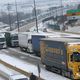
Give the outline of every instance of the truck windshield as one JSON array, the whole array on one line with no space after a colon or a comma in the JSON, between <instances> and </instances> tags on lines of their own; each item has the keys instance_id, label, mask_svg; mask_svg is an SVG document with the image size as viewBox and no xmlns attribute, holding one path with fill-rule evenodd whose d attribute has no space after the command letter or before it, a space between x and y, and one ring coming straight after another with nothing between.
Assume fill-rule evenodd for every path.
<instances>
[{"instance_id":1,"label":"truck windshield","mask_svg":"<svg viewBox=\"0 0 80 80\"><path fill-rule=\"evenodd\" d=\"M11 39L14 40L18 40L18 36L12 36Z\"/></svg>"},{"instance_id":2,"label":"truck windshield","mask_svg":"<svg viewBox=\"0 0 80 80\"><path fill-rule=\"evenodd\" d=\"M27 78L23 78L21 79L15 79L18 80L29 80Z\"/></svg>"},{"instance_id":3,"label":"truck windshield","mask_svg":"<svg viewBox=\"0 0 80 80\"><path fill-rule=\"evenodd\" d=\"M80 62L80 53L76 52L73 52L72 56L71 54L71 61Z\"/></svg>"},{"instance_id":4,"label":"truck windshield","mask_svg":"<svg viewBox=\"0 0 80 80\"><path fill-rule=\"evenodd\" d=\"M0 42L4 42L5 40L5 38L0 38Z\"/></svg>"}]
</instances>

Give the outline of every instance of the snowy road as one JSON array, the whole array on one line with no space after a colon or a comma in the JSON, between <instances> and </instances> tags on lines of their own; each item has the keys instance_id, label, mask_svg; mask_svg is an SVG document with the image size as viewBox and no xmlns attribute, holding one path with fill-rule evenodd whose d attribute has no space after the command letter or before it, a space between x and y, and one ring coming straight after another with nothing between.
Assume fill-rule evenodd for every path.
<instances>
[{"instance_id":1,"label":"snowy road","mask_svg":"<svg viewBox=\"0 0 80 80\"><path fill-rule=\"evenodd\" d=\"M0 76L0 80L9 80L6 78L1 75Z\"/></svg>"},{"instance_id":2,"label":"snowy road","mask_svg":"<svg viewBox=\"0 0 80 80\"><path fill-rule=\"evenodd\" d=\"M2 54L0 54L0 59L2 59L13 65L14 65L26 71L31 72L32 72L38 76L37 66L30 63L26 61L26 62L22 60L21 61L18 57L18 59L7 55L3 52L0 52L0 53L4 53ZM41 67L41 77L45 79L46 80L70 80L66 78L54 73L50 72L45 69ZM7 52L9 51L5 50L6 53L9 53ZM13 63L13 61L14 61L14 62ZM16 62L16 63L15 64L15 62Z\"/></svg>"}]
</instances>

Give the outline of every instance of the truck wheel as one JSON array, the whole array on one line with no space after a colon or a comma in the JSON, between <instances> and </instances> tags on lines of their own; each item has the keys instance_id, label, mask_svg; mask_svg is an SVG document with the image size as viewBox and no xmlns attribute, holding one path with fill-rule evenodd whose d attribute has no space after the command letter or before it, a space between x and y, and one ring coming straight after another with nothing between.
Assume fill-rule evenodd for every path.
<instances>
[{"instance_id":1,"label":"truck wheel","mask_svg":"<svg viewBox=\"0 0 80 80\"><path fill-rule=\"evenodd\" d=\"M70 72L70 78L73 80L74 80L74 77L72 72Z\"/></svg>"},{"instance_id":2,"label":"truck wheel","mask_svg":"<svg viewBox=\"0 0 80 80\"><path fill-rule=\"evenodd\" d=\"M48 65L45 66L46 70L51 71L50 66L46 66Z\"/></svg>"},{"instance_id":3,"label":"truck wheel","mask_svg":"<svg viewBox=\"0 0 80 80\"><path fill-rule=\"evenodd\" d=\"M20 50L23 51L22 47L20 47Z\"/></svg>"},{"instance_id":4,"label":"truck wheel","mask_svg":"<svg viewBox=\"0 0 80 80\"><path fill-rule=\"evenodd\" d=\"M28 47L26 51L28 53L30 53L30 49Z\"/></svg>"},{"instance_id":5,"label":"truck wheel","mask_svg":"<svg viewBox=\"0 0 80 80\"><path fill-rule=\"evenodd\" d=\"M64 70L62 70L62 76L67 77L66 73L67 74L68 73Z\"/></svg>"}]
</instances>

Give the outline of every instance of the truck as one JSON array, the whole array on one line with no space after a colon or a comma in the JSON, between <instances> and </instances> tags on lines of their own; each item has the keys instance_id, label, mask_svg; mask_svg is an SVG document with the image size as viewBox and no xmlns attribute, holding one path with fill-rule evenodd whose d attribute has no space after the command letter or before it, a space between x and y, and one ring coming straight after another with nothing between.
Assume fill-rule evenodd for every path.
<instances>
[{"instance_id":1,"label":"truck","mask_svg":"<svg viewBox=\"0 0 80 80\"><path fill-rule=\"evenodd\" d=\"M32 48L32 38L31 38L33 34L37 34L34 32L19 32L18 34L19 44L20 50L25 52L32 53L33 53Z\"/></svg>"},{"instance_id":2,"label":"truck","mask_svg":"<svg viewBox=\"0 0 80 80\"><path fill-rule=\"evenodd\" d=\"M5 32L5 35L8 48L9 47L18 47L19 46L18 41L18 32Z\"/></svg>"},{"instance_id":3,"label":"truck","mask_svg":"<svg viewBox=\"0 0 80 80\"><path fill-rule=\"evenodd\" d=\"M30 53L34 53L39 56L40 56L39 51L40 53L40 39L46 37L51 36L49 35L53 36L55 34L50 33L38 32L39 33L35 32L19 32L18 35L19 42L19 46L22 51ZM37 45L36 46L36 44L37 44Z\"/></svg>"},{"instance_id":4,"label":"truck","mask_svg":"<svg viewBox=\"0 0 80 80\"><path fill-rule=\"evenodd\" d=\"M5 33L0 32L0 49L8 48L7 47L5 35Z\"/></svg>"},{"instance_id":5,"label":"truck","mask_svg":"<svg viewBox=\"0 0 80 80\"><path fill-rule=\"evenodd\" d=\"M78 80L78 79L80 80L80 40L78 39L63 38L44 38L40 40L40 47L41 61L45 66L46 69L56 73L60 74L64 76L72 79L73 80Z\"/></svg>"},{"instance_id":6,"label":"truck","mask_svg":"<svg viewBox=\"0 0 80 80\"><path fill-rule=\"evenodd\" d=\"M13 70L1 64L0 65L0 75L1 75L9 80L29 80L29 77L27 77L24 75Z\"/></svg>"}]
</instances>

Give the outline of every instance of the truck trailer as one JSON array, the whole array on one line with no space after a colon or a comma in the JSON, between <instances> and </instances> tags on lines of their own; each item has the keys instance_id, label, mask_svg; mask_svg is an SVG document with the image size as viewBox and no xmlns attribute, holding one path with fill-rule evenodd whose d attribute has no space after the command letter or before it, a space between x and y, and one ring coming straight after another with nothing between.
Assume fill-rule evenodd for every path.
<instances>
[{"instance_id":1,"label":"truck trailer","mask_svg":"<svg viewBox=\"0 0 80 80\"><path fill-rule=\"evenodd\" d=\"M45 38L41 39L40 43L40 47L41 61L46 67L46 69L62 75L70 78L73 80L78 80L78 79L80 80L80 40L78 39L61 38Z\"/></svg>"},{"instance_id":2,"label":"truck trailer","mask_svg":"<svg viewBox=\"0 0 80 80\"><path fill-rule=\"evenodd\" d=\"M22 51L30 53L34 52L32 50L32 35L34 34L38 34L35 32L19 32L18 35L19 42L19 46L21 50Z\"/></svg>"}]
</instances>

